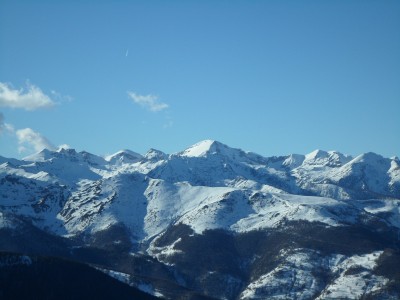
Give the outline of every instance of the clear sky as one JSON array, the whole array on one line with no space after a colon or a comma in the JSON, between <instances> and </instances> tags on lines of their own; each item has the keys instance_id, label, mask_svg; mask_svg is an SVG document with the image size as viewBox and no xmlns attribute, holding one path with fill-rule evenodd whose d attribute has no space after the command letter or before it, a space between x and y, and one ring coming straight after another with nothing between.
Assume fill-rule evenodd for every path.
<instances>
[{"instance_id":1,"label":"clear sky","mask_svg":"<svg viewBox=\"0 0 400 300\"><path fill-rule=\"evenodd\" d=\"M268 156L294 153L305 154L317 149L334 150L353 155L371 151L387 156L400 155L400 1L340 1L260 1L121 1L30 1L0 0L0 155L19 158L30 154L44 146L56 148L63 144L99 155L111 154L121 149L129 149L143 154L151 147L170 153L177 152L203 139L214 139L229 145Z\"/></svg>"}]
</instances>

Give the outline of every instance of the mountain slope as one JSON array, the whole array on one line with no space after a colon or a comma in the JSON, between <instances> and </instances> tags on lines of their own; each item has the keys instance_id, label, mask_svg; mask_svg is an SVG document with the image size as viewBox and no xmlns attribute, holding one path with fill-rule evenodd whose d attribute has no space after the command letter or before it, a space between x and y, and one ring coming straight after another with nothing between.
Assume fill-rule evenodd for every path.
<instances>
[{"instance_id":1,"label":"mountain slope","mask_svg":"<svg viewBox=\"0 0 400 300\"><path fill-rule=\"evenodd\" d=\"M0 250L60 256L97 265L105 270L113 270L123 280L129 277L131 285L160 293L169 299L210 297L231 299L274 298L324 299L331 295L353 299L361 297L388 297L400 295L396 285L400 284L399 273L390 269L386 261L397 259L400 246L400 165L398 158L385 158L372 152L353 157L338 152L317 150L306 155L291 154L287 156L267 157L233 148L216 141L205 140L177 153L169 155L151 148L144 156L125 149L105 158L67 148L56 151L45 150L21 160L0 158L0 237L4 242ZM49 249L29 241L31 235L52 245ZM358 285L358 290L348 291L347 285ZM134 262L139 267L127 267Z\"/></svg>"}]
</instances>

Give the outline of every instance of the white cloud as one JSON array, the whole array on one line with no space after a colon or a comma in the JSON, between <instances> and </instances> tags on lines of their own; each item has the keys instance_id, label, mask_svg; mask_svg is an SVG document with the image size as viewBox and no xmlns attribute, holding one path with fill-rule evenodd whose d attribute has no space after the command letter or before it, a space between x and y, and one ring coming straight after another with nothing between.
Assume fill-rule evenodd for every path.
<instances>
[{"instance_id":1,"label":"white cloud","mask_svg":"<svg viewBox=\"0 0 400 300\"><path fill-rule=\"evenodd\" d=\"M153 112L156 112L161 111L169 107L168 104L164 103L158 101L158 97L154 95L151 94L147 95L140 95L133 92L128 91L129 96L133 101L135 103Z\"/></svg>"},{"instance_id":2,"label":"white cloud","mask_svg":"<svg viewBox=\"0 0 400 300\"><path fill-rule=\"evenodd\" d=\"M42 108L48 108L53 106L60 102L73 101L72 97L59 94L55 91L51 91L51 97L47 95L38 87L32 84L27 81L26 86L20 89L15 89L11 84L0 82L0 107L4 107L20 109L31 111ZM54 151L58 149L44 136L30 128L20 129L16 130L13 125L4 122L4 116L0 111L0 134L5 132L14 135L17 139L19 152L32 151L38 152L46 148ZM70 146L64 144L59 147L66 149Z\"/></svg>"},{"instance_id":3,"label":"white cloud","mask_svg":"<svg viewBox=\"0 0 400 300\"><path fill-rule=\"evenodd\" d=\"M68 149L72 149L70 145L66 144L61 144L63 145L59 145L57 151L59 151L63 149L67 150Z\"/></svg>"},{"instance_id":4,"label":"white cloud","mask_svg":"<svg viewBox=\"0 0 400 300\"><path fill-rule=\"evenodd\" d=\"M45 148L52 150L56 150L56 148L43 136L40 133L36 132L30 128L26 128L24 129L20 129L16 131L16 135L18 140L19 148L18 147L19 152L23 152L31 150L38 152L44 149Z\"/></svg>"},{"instance_id":5,"label":"white cloud","mask_svg":"<svg viewBox=\"0 0 400 300\"><path fill-rule=\"evenodd\" d=\"M27 82L26 89L22 89L18 90L9 85L10 84L0 82L0 106L5 107L16 108L20 108L31 111L40 108L45 108L54 106L55 102L48 96L42 92L40 88L34 85Z\"/></svg>"}]
</instances>

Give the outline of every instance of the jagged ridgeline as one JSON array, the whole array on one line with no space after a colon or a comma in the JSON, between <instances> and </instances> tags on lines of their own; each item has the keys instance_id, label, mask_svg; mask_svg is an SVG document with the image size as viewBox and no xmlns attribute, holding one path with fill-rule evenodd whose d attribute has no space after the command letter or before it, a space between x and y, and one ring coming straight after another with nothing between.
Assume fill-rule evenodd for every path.
<instances>
[{"instance_id":1,"label":"jagged ridgeline","mask_svg":"<svg viewBox=\"0 0 400 300\"><path fill-rule=\"evenodd\" d=\"M397 157L386 158L372 152L353 157L338 152L317 150L309 154L268 157L232 148L215 141L205 140L179 153L169 155L152 148L143 156L127 149L105 158L71 149L56 151L44 150L22 160L0 158L0 249L2 257L15 257L0 260L0 275L6 278L21 271L35 293L34 277L43 276L47 268L52 273L59 266L71 264L71 275L76 269L103 282L111 291L117 283L125 287L126 296L139 290L155 297L176 299L400 299L400 162ZM0 298L14 286L2 284L0 288ZM76 299L90 297L90 290L80 293L76 288Z\"/></svg>"}]
</instances>

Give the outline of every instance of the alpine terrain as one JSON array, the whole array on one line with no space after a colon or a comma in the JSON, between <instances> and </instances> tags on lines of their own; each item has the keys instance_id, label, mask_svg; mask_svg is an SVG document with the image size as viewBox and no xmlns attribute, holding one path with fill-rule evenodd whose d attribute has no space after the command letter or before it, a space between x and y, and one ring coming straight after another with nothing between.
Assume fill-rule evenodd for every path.
<instances>
[{"instance_id":1,"label":"alpine terrain","mask_svg":"<svg viewBox=\"0 0 400 300\"><path fill-rule=\"evenodd\" d=\"M54 284L68 290L66 282L73 282L65 299L93 298L90 278L109 291L119 291L115 299L145 299L143 292L150 298L184 299L400 299L400 161L397 157L385 158L372 152L353 157L338 152L317 150L306 155L267 157L229 147L217 141L204 140L181 152L169 155L152 148L144 156L126 149L106 158L71 149L45 150L21 160L0 157L0 298L21 290L20 285L11 282L27 280L31 295L38 291L42 300L47 288L48 299L63 298L48 286ZM110 295L97 289L96 299L110 299ZM45 276L47 270L52 274L67 272L63 277ZM86 289L76 287L79 281L88 281ZM33 283L42 277L42 285Z\"/></svg>"}]
</instances>

